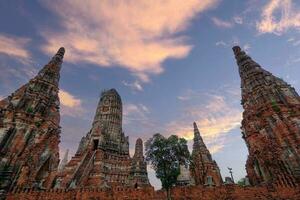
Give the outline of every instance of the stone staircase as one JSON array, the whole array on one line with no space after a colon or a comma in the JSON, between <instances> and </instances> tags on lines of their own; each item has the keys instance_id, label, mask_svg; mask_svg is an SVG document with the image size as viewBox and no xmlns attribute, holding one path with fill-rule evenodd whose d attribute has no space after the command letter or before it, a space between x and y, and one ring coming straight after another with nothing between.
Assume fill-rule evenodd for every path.
<instances>
[{"instance_id":1,"label":"stone staircase","mask_svg":"<svg viewBox=\"0 0 300 200\"><path fill-rule=\"evenodd\" d=\"M71 189L74 185L72 184L75 184L75 186L79 183L80 179L81 178L83 173L84 173L85 169L89 162L94 152L89 152L91 151L87 152L82 160L75 170L72 176L71 177L71 178L68 185L67 186L67 187L71 187Z\"/></svg>"},{"instance_id":2,"label":"stone staircase","mask_svg":"<svg viewBox=\"0 0 300 200\"><path fill-rule=\"evenodd\" d=\"M299 183L300 181L300 167L296 168L294 168L293 173Z\"/></svg>"},{"instance_id":3,"label":"stone staircase","mask_svg":"<svg viewBox=\"0 0 300 200\"><path fill-rule=\"evenodd\" d=\"M100 163L103 163L103 158L101 152L102 151L96 151L96 153L94 157L93 166L89 173L92 174L88 177L87 182L88 185L93 185L97 186L101 185L104 179L103 174L104 173L102 164Z\"/></svg>"},{"instance_id":4,"label":"stone staircase","mask_svg":"<svg viewBox=\"0 0 300 200\"><path fill-rule=\"evenodd\" d=\"M12 176L12 172L14 172L10 169L4 169L0 171L0 200L4 200L6 196L7 191L8 192L11 181L12 182L11 178Z\"/></svg>"},{"instance_id":5,"label":"stone staircase","mask_svg":"<svg viewBox=\"0 0 300 200\"><path fill-rule=\"evenodd\" d=\"M294 170L295 177L296 176L300 178L300 167L296 168Z\"/></svg>"},{"instance_id":6,"label":"stone staircase","mask_svg":"<svg viewBox=\"0 0 300 200\"><path fill-rule=\"evenodd\" d=\"M89 175L92 170L94 166L95 154L96 156L97 150L95 150L89 160L83 171L83 172L80 177L78 183L78 185L84 186L85 181L89 178Z\"/></svg>"}]
</instances>

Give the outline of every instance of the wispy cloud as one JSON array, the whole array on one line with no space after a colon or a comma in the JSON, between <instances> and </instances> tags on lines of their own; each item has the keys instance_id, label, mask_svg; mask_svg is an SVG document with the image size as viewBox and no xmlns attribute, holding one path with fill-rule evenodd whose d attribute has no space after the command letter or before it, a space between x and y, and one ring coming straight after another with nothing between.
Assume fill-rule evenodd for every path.
<instances>
[{"instance_id":1,"label":"wispy cloud","mask_svg":"<svg viewBox=\"0 0 300 200\"><path fill-rule=\"evenodd\" d=\"M124 105L123 111L124 119L124 123L132 123L130 122L134 121L134 123L138 123L136 121L148 120L147 114L150 112L148 107L142 104L137 104L127 103L125 104Z\"/></svg>"},{"instance_id":2,"label":"wispy cloud","mask_svg":"<svg viewBox=\"0 0 300 200\"><path fill-rule=\"evenodd\" d=\"M8 87L13 86L17 83L22 84L23 84L29 80L29 78L31 78L36 75L36 74L38 70L34 67L30 65L26 65L26 66L17 62L10 62L11 60L6 58L6 57L0 55L0 83L1 83Z\"/></svg>"},{"instance_id":3,"label":"wispy cloud","mask_svg":"<svg viewBox=\"0 0 300 200\"><path fill-rule=\"evenodd\" d=\"M143 91L143 88L140 82L136 80L137 81L135 81L131 83L124 81L122 81L123 85L127 86L128 87L134 91Z\"/></svg>"},{"instance_id":4,"label":"wispy cloud","mask_svg":"<svg viewBox=\"0 0 300 200\"><path fill-rule=\"evenodd\" d=\"M181 101L184 101L189 100L189 97L185 96L178 96L177 99Z\"/></svg>"},{"instance_id":5,"label":"wispy cloud","mask_svg":"<svg viewBox=\"0 0 300 200\"><path fill-rule=\"evenodd\" d=\"M31 39L23 37L17 37L17 36L0 33L0 83L6 88L10 90L14 88L16 84L23 84L31 78L37 73L37 69L34 67L30 51L28 49L29 44Z\"/></svg>"},{"instance_id":6,"label":"wispy cloud","mask_svg":"<svg viewBox=\"0 0 300 200\"><path fill-rule=\"evenodd\" d=\"M249 53L249 52L251 48L251 47L250 43L244 43L243 45L237 37L233 37L231 40L227 41L225 41L221 40L216 42L215 45L216 46L224 48L229 48L227 47L231 48L233 46L237 45L241 46L243 50L247 53Z\"/></svg>"},{"instance_id":7,"label":"wispy cloud","mask_svg":"<svg viewBox=\"0 0 300 200\"><path fill-rule=\"evenodd\" d=\"M230 21L226 21L216 17L212 17L211 19L214 24L218 27L225 28L231 28L235 25Z\"/></svg>"},{"instance_id":8,"label":"wispy cloud","mask_svg":"<svg viewBox=\"0 0 300 200\"><path fill-rule=\"evenodd\" d=\"M244 21L242 17L240 16L235 16L234 15L233 20L236 24L240 24L240 25L244 23Z\"/></svg>"},{"instance_id":9,"label":"wispy cloud","mask_svg":"<svg viewBox=\"0 0 300 200\"><path fill-rule=\"evenodd\" d=\"M187 90L182 94L178 96L177 97L178 100L182 101L186 101L190 100L196 95L197 95L194 91L194 90L189 89Z\"/></svg>"},{"instance_id":10,"label":"wispy cloud","mask_svg":"<svg viewBox=\"0 0 300 200\"><path fill-rule=\"evenodd\" d=\"M30 52L29 52L27 48L28 44L31 40L29 38L19 37L11 35L1 34L0 32L0 54L4 54L10 56L10 57L18 60L21 62L28 62L31 58Z\"/></svg>"},{"instance_id":11,"label":"wispy cloud","mask_svg":"<svg viewBox=\"0 0 300 200\"><path fill-rule=\"evenodd\" d=\"M224 145L225 144L214 144L216 145L212 145L209 149L211 154L214 154L221 151L223 149Z\"/></svg>"},{"instance_id":12,"label":"wispy cloud","mask_svg":"<svg viewBox=\"0 0 300 200\"><path fill-rule=\"evenodd\" d=\"M300 45L300 40L298 39L293 38L289 38L287 41L294 46L296 46Z\"/></svg>"},{"instance_id":13,"label":"wispy cloud","mask_svg":"<svg viewBox=\"0 0 300 200\"><path fill-rule=\"evenodd\" d=\"M216 46L224 46L224 47L228 46L228 44L222 40L215 43Z\"/></svg>"},{"instance_id":14,"label":"wispy cloud","mask_svg":"<svg viewBox=\"0 0 300 200\"><path fill-rule=\"evenodd\" d=\"M200 128L206 138L214 138L222 133L226 133L240 125L241 115L241 111L231 106L226 102L224 97L215 95L204 95L202 96L210 100L204 105L199 105L189 106L184 109L184 113L182 125L177 122L179 121L171 122L169 127L174 127L175 130L188 139L192 139L193 135L192 132L192 128L190 124L194 121L197 121ZM178 129L178 126L183 127Z\"/></svg>"},{"instance_id":15,"label":"wispy cloud","mask_svg":"<svg viewBox=\"0 0 300 200\"><path fill-rule=\"evenodd\" d=\"M145 141L151 137L155 132L160 130L161 126L161 124L152 119L151 114L151 109L147 106L143 104L139 103L125 103L123 106L123 125L124 123L123 129L126 135L130 135L129 140L130 138L131 149L134 150L134 145L137 138L142 138L144 142Z\"/></svg>"},{"instance_id":16,"label":"wispy cloud","mask_svg":"<svg viewBox=\"0 0 300 200\"><path fill-rule=\"evenodd\" d=\"M280 35L288 30L292 28L298 29L299 31L300 25L300 10L296 8L292 1L293 0L270 0L263 8L262 10L261 17L260 21L257 22L256 26L259 33L273 33L279 35Z\"/></svg>"},{"instance_id":17,"label":"wispy cloud","mask_svg":"<svg viewBox=\"0 0 300 200\"><path fill-rule=\"evenodd\" d=\"M59 1L47 1L43 1L47 8L55 12L60 17L61 27L61 31L49 29L41 33L44 38L47 42L43 47L44 52L53 54L61 44L68 50L68 55L65 60L72 62L76 62L80 61L84 62L93 63L102 66L119 66L127 69L143 81L149 81L149 75L163 73L162 62L169 58L182 58L188 55L192 46L186 42L186 37L180 33L186 29L193 18L200 13L215 6L219 0L196 0L184 1L180 0L166 1L162 0L158 1L153 1L143 0L137 1L133 0L119 1L98 1L94 0L88 1L73 0Z\"/></svg>"},{"instance_id":18,"label":"wispy cloud","mask_svg":"<svg viewBox=\"0 0 300 200\"><path fill-rule=\"evenodd\" d=\"M232 103L232 99L239 98L240 93L231 91L233 89L228 88L226 97L224 96L217 95L213 93L205 93L189 90L185 95L181 95L187 99L184 103L184 107L181 116L175 120L170 122L166 127L167 131L171 134L176 134L184 137L189 140L193 138L193 131L192 122L196 121L203 137L205 141L208 145L211 151L217 152L222 149L226 142L225 137L227 133L234 129L239 127L241 122L242 114L241 110L235 107ZM198 104L194 102L203 102Z\"/></svg>"},{"instance_id":19,"label":"wispy cloud","mask_svg":"<svg viewBox=\"0 0 300 200\"><path fill-rule=\"evenodd\" d=\"M70 93L64 90L60 89L59 91L59 95L61 106L61 115L69 116L73 117L77 117L82 116L83 113L82 102L79 98L77 98Z\"/></svg>"}]
</instances>

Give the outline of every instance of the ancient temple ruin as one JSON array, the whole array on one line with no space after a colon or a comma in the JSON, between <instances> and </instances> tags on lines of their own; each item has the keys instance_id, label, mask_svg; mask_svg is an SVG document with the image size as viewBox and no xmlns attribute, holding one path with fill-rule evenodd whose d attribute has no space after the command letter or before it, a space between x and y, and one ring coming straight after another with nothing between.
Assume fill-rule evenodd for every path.
<instances>
[{"instance_id":1,"label":"ancient temple ruin","mask_svg":"<svg viewBox=\"0 0 300 200\"><path fill-rule=\"evenodd\" d=\"M122 103L121 98L115 89L112 89L102 92L91 129L81 140L76 153L68 163L66 154L59 166L59 152L58 145L60 141L60 121L58 87L62 62L65 51L64 48L60 48L58 52L46 66L30 81L8 97L0 101L0 191L5 192L15 187L22 188L35 188L40 190L54 188L67 188L71 189L78 188L109 188L118 186L139 188L144 187L151 187L148 178L146 163L143 154L143 141L139 138L136 143L136 151L132 159L129 154L129 147L128 136L125 136L122 130Z\"/></svg>"},{"instance_id":2,"label":"ancient temple ruin","mask_svg":"<svg viewBox=\"0 0 300 200\"><path fill-rule=\"evenodd\" d=\"M91 188L95 187L102 188L108 188L120 186L131 187L145 187L150 186L148 179L146 165L143 155L143 143L141 139L137 139L136 151L132 159L130 158L128 136L125 137L124 133L122 130L122 104L121 97L114 88L106 91L102 92L91 129L87 134L87 135L82 138L76 153L65 167L63 171L59 173L56 179L55 188Z\"/></svg>"},{"instance_id":3,"label":"ancient temple ruin","mask_svg":"<svg viewBox=\"0 0 300 200\"><path fill-rule=\"evenodd\" d=\"M143 143L142 139L138 138L136 142L135 148L135 152L131 162L131 168L130 172L129 181L130 181L132 186L135 188L146 186L149 186L150 182L149 184L147 169L147 164L144 158L143 151Z\"/></svg>"},{"instance_id":4,"label":"ancient temple ruin","mask_svg":"<svg viewBox=\"0 0 300 200\"><path fill-rule=\"evenodd\" d=\"M193 123L194 129L194 141L192 154L191 173L196 185L218 186L222 185L223 183L219 168L215 160L213 160L211 155L204 142L200 134L200 132L198 128L196 123L195 122Z\"/></svg>"},{"instance_id":5,"label":"ancient temple ruin","mask_svg":"<svg viewBox=\"0 0 300 200\"><path fill-rule=\"evenodd\" d=\"M59 161L60 123L58 85L63 57L65 52L64 48L60 48L57 53L52 59L38 74L26 84L6 98L0 101L0 200L4 193L8 192L7 199L121 199L165 199L165 193L161 191L155 191L149 182L146 164L143 153L143 141L139 138L136 142L134 155L130 158L128 137L124 133L122 127L122 99L115 89L106 90L102 92L91 128L81 140L76 153L68 163L67 153L58 167ZM180 166L180 174L177 180L177 186L172 190L172 194L175 199L199 199L199 193L202 199L273 199L279 197L283 199L300 199L300 191L299 187L300 179L300 99L294 88L265 70L252 60L240 47L236 46L233 50L238 64L241 81L243 113L242 133L249 151L246 167L251 186L241 187L235 184L227 184L223 183L218 165L213 159L202 138L196 123L194 123L194 141L191 162L190 166Z\"/></svg>"},{"instance_id":6,"label":"ancient temple ruin","mask_svg":"<svg viewBox=\"0 0 300 200\"><path fill-rule=\"evenodd\" d=\"M294 88L281 79L273 75L269 72L265 70L248 56L240 47L236 46L233 49L239 70L241 79L242 99L241 103L244 109L242 124L242 134L249 150L249 154L246 167L249 178L252 185L269 184L291 187L299 184L300 172L300 98Z\"/></svg>"},{"instance_id":7,"label":"ancient temple ruin","mask_svg":"<svg viewBox=\"0 0 300 200\"><path fill-rule=\"evenodd\" d=\"M59 151L58 147L60 136L60 128L59 124L60 120L59 108L58 85L60 77L60 71L63 58L65 52L64 48L60 48L57 53L48 64L44 66L37 76L32 79L26 84L6 98L0 101L0 178L1 176L0 187L1 190L10 188L14 186L29 188L35 187L46 188L50 188L56 173L59 161Z\"/></svg>"}]
</instances>

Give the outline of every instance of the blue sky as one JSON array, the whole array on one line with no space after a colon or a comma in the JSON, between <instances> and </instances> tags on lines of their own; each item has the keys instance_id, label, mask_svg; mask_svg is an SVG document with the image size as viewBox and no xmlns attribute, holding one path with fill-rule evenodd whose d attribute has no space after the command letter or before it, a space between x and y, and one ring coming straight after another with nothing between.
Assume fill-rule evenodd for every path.
<instances>
[{"instance_id":1,"label":"blue sky","mask_svg":"<svg viewBox=\"0 0 300 200\"><path fill-rule=\"evenodd\" d=\"M122 97L124 108L124 118L123 125L125 132L130 138L131 154L136 140L140 136L144 141L158 131L164 135L177 134L188 139L191 146L192 132L192 122L196 121L203 137L219 166L223 176L230 176L226 167L232 167L236 181L245 176L245 166L247 150L239 129L242 110L240 103L240 80L231 47L238 44L249 53L251 57L266 69L290 83L299 91L300 57L300 2L289 0L202 0L136 1L132 0L116 1L112 0L92 1L67 0L59 1L42 0L37 1L13 0L0 2L0 97L5 97L33 77L37 72L62 45L66 48L60 83L61 113L61 121L62 131L60 148L62 154L67 148L73 154L81 137L87 133L90 128L100 93L103 89L116 88ZM159 181L155 179L153 170L149 169L149 174L152 184L159 188Z\"/></svg>"}]
</instances>

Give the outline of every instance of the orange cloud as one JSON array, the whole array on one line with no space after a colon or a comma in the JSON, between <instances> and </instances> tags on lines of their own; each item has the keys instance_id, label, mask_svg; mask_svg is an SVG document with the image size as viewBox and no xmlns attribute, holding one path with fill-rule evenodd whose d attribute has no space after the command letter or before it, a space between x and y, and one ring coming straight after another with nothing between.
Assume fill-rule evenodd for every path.
<instances>
[{"instance_id":1,"label":"orange cloud","mask_svg":"<svg viewBox=\"0 0 300 200\"><path fill-rule=\"evenodd\" d=\"M8 35L6 35L0 34L0 53L8 55L8 56L16 58L22 61L23 59L23 61L27 60L31 58L31 56L29 52L26 47L30 41L30 39L26 38L19 37Z\"/></svg>"},{"instance_id":2,"label":"orange cloud","mask_svg":"<svg viewBox=\"0 0 300 200\"><path fill-rule=\"evenodd\" d=\"M61 104L68 107L75 107L80 106L81 102L81 100L76 98L72 95L66 91L62 90L59 91L59 96Z\"/></svg>"},{"instance_id":3,"label":"orange cloud","mask_svg":"<svg viewBox=\"0 0 300 200\"><path fill-rule=\"evenodd\" d=\"M213 154L214 154L222 150L224 146L224 144L218 144L211 146L209 149L210 153Z\"/></svg>"},{"instance_id":4,"label":"orange cloud","mask_svg":"<svg viewBox=\"0 0 300 200\"><path fill-rule=\"evenodd\" d=\"M212 94L197 93L190 90L186 96L180 96L185 98L185 105L188 105L188 101L192 100L197 101L201 99L202 101L200 105L198 104L192 103L192 106L186 106L182 112L183 114L176 120L169 123L166 128L167 132L171 134L175 134L185 138L190 141L194 136L192 122L196 121L199 129L204 140L208 146L211 151L215 153L219 151L224 147L225 143L225 137L227 133L234 129L239 127L242 118L242 114L241 110L233 106L229 100L223 96L216 95ZM234 97L240 93L232 94L232 90L228 90L231 97L236 98Z\"/></svg>"},{"instance_id":5,"label":"orange cloud","mask_svg":"<svg viewBox=\"0 0 300 200\"><path fill-rule=\"evenodd\" d=\"M43 47L44 52L53 54L57 49L57 47L63 45L68 49L68 55L65 59L70 62L78 62L80 61L92 63L103 66L110 66L115 65L126 68L145 82L149 81L149 75L163 73L162 63L168 58L184 58L190 51L192 46L186 43L184 36L178 36L178 34L186 29L192 19L198 14L206 10L215 6L219 0L191 0L187 1L177 0L161 0L155 1L141 0L137 1L133 0L119 1L104 0L100 1L93 0L89 1L72 0L60 1L52 1L48 0L46 6L56 13L60 18L62 30L59 32L49 30L42 33L47 42Z\"/></svg>"},{"instance_id":6,"label":"orange cloud","mask_svg":"<svg viewBox=\"0 0 300 200\"><path fill-rule=\"evenodd\" d=\"M82 101L74 96L68 92L64 90L60 89L59 91L59 95L61 106L61 114L63 115L75 117L81 116L83 114Z\"/></svg>"},{"instance_id":7,"label":"orange cloud","mask_svg":"<svg viewBox=\"0 0 300 200\"><path fill-rule=\"evenodd\" d=\"M294 8L291 0L270 0L264 7L262 10L261 19L256 25L257 29L260 33L272 33L280 35L281 34L291 28L295 28L299 29L300 27L300 15L299 10L295 10ZM281 14L279 17L274 15L278 15L277 14L279 10Z\"/></svg>"}]
</instances>

